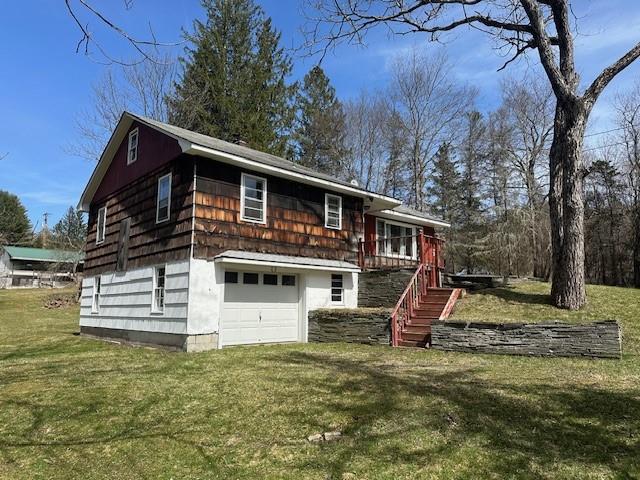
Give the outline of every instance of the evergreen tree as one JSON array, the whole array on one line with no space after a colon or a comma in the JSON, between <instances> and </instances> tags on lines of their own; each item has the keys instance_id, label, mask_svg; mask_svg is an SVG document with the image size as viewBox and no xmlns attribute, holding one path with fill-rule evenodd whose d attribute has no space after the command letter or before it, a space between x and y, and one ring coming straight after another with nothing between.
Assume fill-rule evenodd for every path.
<instances>
[{"instance_id":1,"label":"evergreen tree","mask_svg":"<svg viewBox=\"0 0 640 480\"><path fill-rule=\"evenodd\" d=\"M461 262L471 274L481 263L481 258L485 253L486 248L483 244L485 225L482 202L481 173L485 158L486 125L482 115L475 111L469 113L466 118L466 126L463 139L460 146L460 156L461 178L462 183L460 209L456 230L456 243L455 247L459 253Z\"/></svg>"},{"instance_id":2,"label":"evergreen tree","mask_svg":"<svg viewBox=\"0 0 640 480\"><path fill-rule=\"evenodd\" d=\"M339 174L343 171L346 152L345 139L345 113L342 106L335 93L335 89L331 86L330 81L320 66L315 66L305 75L302 87L297 96L297 105L299 113L294 137L298 147L298 159L300 163L311 168L327 173Z\"/></svg>"},{"instance_id":3,"label":"evergreen tree","mask_svg":"<svg viewBox=\"0 0 640 480\"><path fill-rule=\"evenodd\" d=\"M184 33L190 44L185 50L185 57L181 58L183 72L180 82L175 85L175 94L168 101L170 122L185 128L233 142L243 141L254 148L280 155L285 153L294 116L292 101L296 85L287 85L286 80L292 70L291 59L280 45L280 33L273 28L271 21L253 0L202 0L207 18L205 22L195 21L193 33Z\"/></svg>"},{"instance_id":4,"label":"evergreen tree","mask_svg":"<svg viewBox=\"0 0 640 480\"><path fill-rule=\"evenodd\" d=\"M6 191L0 190L0 244L19 244L30 241L31 235L31 225L27 215L26 209L17 196Z\"/></svg>"},{"instance_id":5,"label":"evergreen tree","mask_svg":"<svg viewBox=\"0 0 640 480\"><path fill-rule=\"evenodd\" d=\"M455 223L460 213L460 200L462 196L462 185L460 173L458 171L455 160L452 157L452 151L450 143L444 143L439 148L433 160L433 171L431 179L431 183L427 190L428 194L431 199L431 207L434 214L450 223Z\"/></svg>"},{"instance_id":6,"label":"evergreen tree","mask_svg":"<svg viewBox=\"0 0 640 480\"><path fill-rule=\"evenodd\" d=\"M52 233L53 242L58 248L76 250L82 250L84 246L86 238L87 228L82 212L78 211L71 206L65 214L53 228Z\"/></svg>"}]
</instances>

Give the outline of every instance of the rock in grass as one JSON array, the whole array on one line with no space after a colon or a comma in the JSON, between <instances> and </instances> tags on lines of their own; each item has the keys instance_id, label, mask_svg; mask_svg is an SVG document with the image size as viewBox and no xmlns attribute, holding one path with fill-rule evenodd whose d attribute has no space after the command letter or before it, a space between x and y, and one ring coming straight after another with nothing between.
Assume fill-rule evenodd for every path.
<instances>
[{"instance_id":1,"label":"rock in grass","mask_svg":"<svg viewBox=\"0 0 640 480\"><path fill-rule=\"evenodd\" d=\"M323 434L321 433L316 433L318 434L314 434L307 437L307 440L312 443L315 443L323 441Z\"/></svg>"},{"instance_id":2,"label":"rock in grass","mask_svg":"<svg viewBox=\"0 0 640 480\"><path fill-rule=\"evenodd\" d=\"M327 441L333 441L339 439L342 435L340 431L332 431L330 432L325 432L324 435L324 440Z\"/></svg>"}]
</instances>

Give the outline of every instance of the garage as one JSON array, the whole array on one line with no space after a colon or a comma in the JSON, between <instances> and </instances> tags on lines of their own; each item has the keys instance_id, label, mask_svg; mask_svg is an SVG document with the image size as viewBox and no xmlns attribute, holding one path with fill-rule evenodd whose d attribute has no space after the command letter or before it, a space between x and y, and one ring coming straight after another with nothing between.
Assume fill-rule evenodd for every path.
<instances>
[{"instance_id":1,"label":"garage","mask_svg":"<svg viewBox=\"0 0 640 480\"><path fill-rule=\"evenodd\" d=\"M302 331L300 309L299 277L293 274L271 273L227 269L224 273L224 293L221 320L221 341L223 346L249 344L288 342L300 341Z\"/></svg>"}]
</instances>

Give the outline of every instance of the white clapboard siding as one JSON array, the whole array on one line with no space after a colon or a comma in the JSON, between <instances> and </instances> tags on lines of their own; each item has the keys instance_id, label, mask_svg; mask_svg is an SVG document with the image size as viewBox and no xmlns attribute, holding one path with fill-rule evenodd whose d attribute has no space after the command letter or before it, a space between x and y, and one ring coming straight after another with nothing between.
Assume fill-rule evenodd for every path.
<instances>
[{"instance_id":1,"label":"white clapboard siding","mask_svg":"<svg viewBox=\"0 0 640 480\"><path fill-rule=\"evenodd\" d=\"M145 267L125 272L101 274L101 288L99 313L91 312L94 280L92 276L83 279L80 314L80 326L183 334L187 332L187 319L189 272L189 261L166 264L165 289L165 307L162 313L152 312L152 295L154 267Z\"/></svg>"}]
</instances>

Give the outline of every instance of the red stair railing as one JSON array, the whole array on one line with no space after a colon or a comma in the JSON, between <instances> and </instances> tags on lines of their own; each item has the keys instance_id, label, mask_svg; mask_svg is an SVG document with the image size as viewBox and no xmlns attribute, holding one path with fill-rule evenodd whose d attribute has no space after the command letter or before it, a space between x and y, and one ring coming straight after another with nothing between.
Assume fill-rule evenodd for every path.
<instances>
[{"instance_id":1,"label":"red stair railing","mask_svg":"<svg viewBox=\"0 0 640 480\"><path fill-rule=\"evenodd\" d=\"M411 318L415 309L419 304L421 298L427 294L427 274L425 264L420 263L393 310L391 314L391 340L394 347L398 347L402 329L407 325Z\"/></svg>"}]
</instances>

